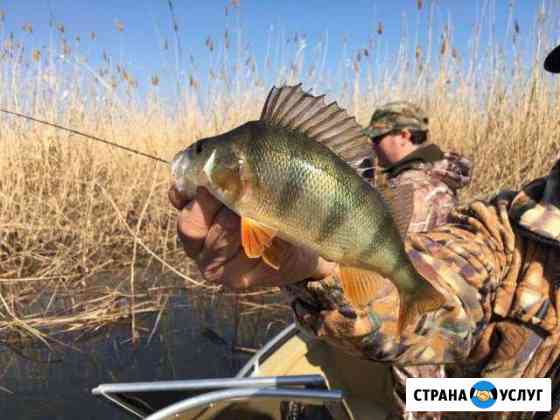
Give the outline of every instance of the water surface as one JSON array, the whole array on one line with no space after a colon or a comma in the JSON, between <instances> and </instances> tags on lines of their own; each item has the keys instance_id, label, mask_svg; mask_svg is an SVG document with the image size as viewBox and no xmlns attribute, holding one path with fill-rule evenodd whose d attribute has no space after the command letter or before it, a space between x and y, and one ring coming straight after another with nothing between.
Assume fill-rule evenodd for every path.
<instances>
[{"instance_id":1,"label":"water surface","mask_svg":"<svg viewBox=\"0 0 560 420\"><path fill-rule=\"evenodd\" d=\"M74 343L67 337L64 341L71 343L73 348L56 345L51 352L43 346L35 346L16 352L4 346L0 348L0 418L49 420L68 419L125 419L129 417L106 401L92 395L90 390L103 383L228 377L234 375L252 355L249 350L257 348L291 322L289 311L280 309L272 310L256 309L250 313L235 317L241 307L232 296L209 297L180 293L168 300L168 309L159 316L155 313L142 317L138 322L140 337L136 344L132 344L130 323L123 323L102 329L97 335ZM233 346L244 348L244 351L234 350Z\"/></svg>"}]
</instances>

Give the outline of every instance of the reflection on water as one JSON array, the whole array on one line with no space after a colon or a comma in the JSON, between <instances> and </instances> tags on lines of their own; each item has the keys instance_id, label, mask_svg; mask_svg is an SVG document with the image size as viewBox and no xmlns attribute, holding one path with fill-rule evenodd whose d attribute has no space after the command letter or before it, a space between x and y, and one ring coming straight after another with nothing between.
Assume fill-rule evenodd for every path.
<instances>
[{"instance_id":1,"label":"reflection on water","mask_svg":"<svg viewBox=\"0 0 560 420\"><path fill-rule=\"evenodd\" d=\"M90 391L100 383L227 377L234 375L251 355L246 351L241 352L232 350L232 342L243 348L257 348L288 324L291 320L287 310L256 310L238 317L234 316L237 308L234 298L222 296L211 298L188 295L176 296L168 301L168 309L158 318L157 314L144 317L138 326L142 331L141 338L136 345L132 345L130 324L124 324L106 329L95 337L72 344L74 350L58 345L53 353L42 347L27 349L21 354L0 346L0 419L122 419L128 417L105 401L93 396Z\"/></svg>"}]
</instances>

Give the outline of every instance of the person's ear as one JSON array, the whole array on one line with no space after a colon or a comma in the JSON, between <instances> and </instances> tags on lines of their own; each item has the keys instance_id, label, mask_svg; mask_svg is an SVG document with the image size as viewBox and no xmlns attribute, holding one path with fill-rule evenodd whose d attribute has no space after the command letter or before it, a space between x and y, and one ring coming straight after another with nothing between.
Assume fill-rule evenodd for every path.
<instances>
[{"instance_id":1,"label":"person's ear","mask_svg":"<svg viewBox=\"0 0 560 420\"><path fill-rule=\"evenodd\" d=\"M402 129L398 137L398 143L401 147L405 147L411 143L411 132L407 129Z\"/></svg>"},{"instance_id":2,"label":"person's ear","mask_svg":"<svg viewBox=\"0 0 560 420\"><path fill-rule=\"evenodd\" d=\"M411 141L412 134L408 128L403 128L401 132L401 137L405 138L406 140Z\"/></svg>"}]
</instances>

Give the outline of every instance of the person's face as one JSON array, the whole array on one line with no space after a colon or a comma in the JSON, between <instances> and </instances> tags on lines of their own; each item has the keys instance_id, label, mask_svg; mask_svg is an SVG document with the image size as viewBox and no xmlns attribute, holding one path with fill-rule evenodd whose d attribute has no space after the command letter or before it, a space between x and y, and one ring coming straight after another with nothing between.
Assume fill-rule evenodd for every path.
<instances>
[{"instance_id":1,"label":"person's face","mask_svg":"<svg viewBox=\"0 0 560 420\"><path fill-rule=\"evenodd\" d=\"M414 146L410 138L410 131L404 130L398 133L391 133L372 139L374 151L379 160L379 164L384 167L391 165L397 162L414 150Z\"/></svg>"}]
</instances>

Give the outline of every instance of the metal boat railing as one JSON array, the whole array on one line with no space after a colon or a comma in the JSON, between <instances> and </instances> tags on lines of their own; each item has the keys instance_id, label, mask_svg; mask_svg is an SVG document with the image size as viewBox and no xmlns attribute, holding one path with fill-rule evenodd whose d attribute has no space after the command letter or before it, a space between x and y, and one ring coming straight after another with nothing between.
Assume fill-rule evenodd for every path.
<instances>
[{"instance_id":1,"label":"metal boat railing","mask_svg":"<svg viewBox=\"0 0 560 420\"><path fill-rule=\"evenodd\" d=\"M236 375L238 378L251 376L266 359L286 342L298 333L298 329L295 323L292 323L264 345L260 350L253 355L253 356Z\"/></svg>"},{"instance_id":2,"label":"metal boat railing","mask_svg":"<svg viewBox=\"0 0 560 420\"><path fill-rule=\"evenodd\" d=\"M245 401L268 400L275 400L279 403L283 401L292 401L306 404L321 403L336 403L342 401L342 391L304 390L268 388L236 388L223 391L211 392L203 395L178 402L155 413L146 418L146 420L168 420L177 416L188 416L190 412L197 412L201 409L217 404L222 404L234 401L237 403Z\"/></svg>"},{"instance_id":3,"label":"metal boat railing","mask_svg":"<svg viewBox=\"0 0 560 420\"><path fill-rule=\"evenodd\" d=\"M278 349L297 334L298 330L296 324L291 324L263 346L243 367L234 378L204 379L106 384L102 384L92 390L93 395L104 397L129 413L143 419L158 420L175 418L180 414L185 418L195 417L207 407L223 406L225 408L230 404L248 401L255 403L262 401L277 403L284 401L321 404L341 403L343 398L342 392L338 390L329 390L323 376L317 374L282 376L258 376L260 366ZM161 401L174 400L166 405Z\"/></svg>"}]
</instances>

